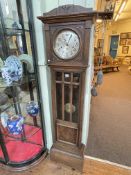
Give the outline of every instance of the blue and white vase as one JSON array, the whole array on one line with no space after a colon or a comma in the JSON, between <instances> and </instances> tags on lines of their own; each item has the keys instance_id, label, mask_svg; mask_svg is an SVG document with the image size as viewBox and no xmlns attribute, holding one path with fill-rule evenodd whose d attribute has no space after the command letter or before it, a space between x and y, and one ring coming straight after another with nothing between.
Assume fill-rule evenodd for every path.
<instances>
[{"instance_id":1,"label":"blue and white vase","mask_svg":"<svg viewBox=\"0 0 131 175\"><path fill-rule=\"evenodd\" d=\"M26 108L28 114L32 117L36 117L38 115L39 111L39 107L37 103L33 101L31 101L27 103Z\"/></svg>"},{"instance_id":2,"label":"blue and white vase","mask_svg":"<svg viewBox=\"0 0 131 175\"><path fill-rule=\"evenodd\" d=\"M7 84L8 85L12 84L11 83L19 81L22 77L23 71L22 63L20 62L19 58L13 55L11 56L9 56L6 60L4 65L1 69L2 73L2 76L5 81Z\"/></svg>"},{"instance_id":3,"label":"blue and white vase","mask_svg":"<svg viewBox=\"0 0 131 175\"><path fill-rule=\"evenodd\" d=\"M19 115L14 115L14 116L8 119L7 123L7 127L10 134L17 135L22 133L24 124L24 117L22 115L18 114Z\"/></svg>"}]
</instances>

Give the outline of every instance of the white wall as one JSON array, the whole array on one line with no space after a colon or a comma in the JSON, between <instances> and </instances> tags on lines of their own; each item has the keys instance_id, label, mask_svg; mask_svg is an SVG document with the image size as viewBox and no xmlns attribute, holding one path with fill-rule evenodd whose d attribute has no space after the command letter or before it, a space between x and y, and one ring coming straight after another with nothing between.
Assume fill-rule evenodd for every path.
<instances>
[{"instance_id":1,"label":"white wall","mask_svg":"<svg viewBox=\"0 0 131 175\"><path fill-rule=\"evenodd\" d=\"M41 3L45 6L42 6L43 13L44 11L47 12L53 9L53 8L57 8L59 6L68 4L72 4L79 5L90 8L95 8L95 1L97 0L46 0L43 2Z\"/></svg>"},{"instance_id":2,"label":"white wall","mask_svg":"<svg viewBox=\"0 0 131 175\"><path fill-rule=\"evenodd\" d=\"M42 12L47 12L53 9L54 8L58 7L58 5L62 5L67 3L70 4L74 3L85 7L85 6L89 8L95 8L95 0L52 0L44 0L46 1L40 0L32 0L34 9L34 17L36 36L37 45L38 59L38 64L40 73L41 81L41 85L43 101L44 115L46 133L47 141L47 148L50 149L53 143L52 134L52 128L51 121L52 117L51 102L51 96L50 91L51 93L50 85L50 81L49 70L46 64L46 55L44 47L45 45L42 27L42 23L36 17L36 16L40 16L44 13ZM89 63L89 67L86 72L86 81L85 96L84 107L83 122L82 139L82 143L86 145L87 140L89 125L90 105L90 99L91 95L90 94L91 82L93 71L93 66L92 68L93 62L92 63L93 58L93 54L94 50L92 46L93 44L93 26L92 28L91 41L90 50Z\"/></svg>"},{"instance_id":3,"label":"white wall","mask_svg":"<svg viewBox=\"0 0 131 175\"><path fill-rule=\"evenodd\" d=\"M52 116L51 109L51 105L50 88L50 74L49 69L46 64L46 60L45 45L43 33L43 26L41 21L37 19L37 15L38 16L42 15L41 6L42 8L41 2L42 4L42 0L32 0L34 16L35 31L37 47L38 61L38 65L40 77L41 82L40 82L42 98L43 100L44 117L45 125L45 132L47 140L47 148L50 149L52 145L53 141L52 137L51 116Z\"/></svg>"}]
</instances>

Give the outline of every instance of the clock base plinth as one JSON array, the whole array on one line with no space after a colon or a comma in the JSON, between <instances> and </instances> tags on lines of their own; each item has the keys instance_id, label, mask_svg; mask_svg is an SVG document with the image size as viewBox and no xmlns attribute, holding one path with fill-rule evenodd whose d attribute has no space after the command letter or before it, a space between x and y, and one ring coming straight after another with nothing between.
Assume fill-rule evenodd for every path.
<instances>
[{"instance_id":1,"label":"clock base plinth","mask_svg":"<svg viewBox=\"0 0 131 175\"><path fill-rule=\"evenodd\" d=\"M58 162L63 163L71 167L80 171L82 171L83 163L83 157L82 150L77 147L78 146L67 144L68 143L56 142L53 146L51 150L50 155L51 160Z\"/></svg>"}]
</instances>

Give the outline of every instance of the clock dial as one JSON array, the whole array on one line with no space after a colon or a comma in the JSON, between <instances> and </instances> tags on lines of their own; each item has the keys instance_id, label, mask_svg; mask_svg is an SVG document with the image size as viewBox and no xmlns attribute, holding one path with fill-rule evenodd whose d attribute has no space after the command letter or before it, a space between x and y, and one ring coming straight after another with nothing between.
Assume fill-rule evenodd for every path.
<instances>
[{"instance_id":1,"label":"clock dial","mask_svg":"<svg viewBox=\"0 0 131 175\"><path fill-rule=\"evenodd\" d=\"M70 59L76 55L79 51L80 45L80 43L78 35L74 32L70 30L65 30L61 32L57 35L57 36L54 43L54 51L57 56L62 59Z\"/></svg>"}]
</instances>

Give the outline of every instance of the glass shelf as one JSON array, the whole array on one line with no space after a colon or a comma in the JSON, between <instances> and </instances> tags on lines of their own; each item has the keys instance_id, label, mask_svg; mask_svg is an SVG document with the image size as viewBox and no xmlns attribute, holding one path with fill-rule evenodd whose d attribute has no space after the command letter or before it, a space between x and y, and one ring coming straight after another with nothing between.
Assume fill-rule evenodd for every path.
<instances>
[{"instance_id":1,"label":"glass shelf","mask_svg":"<svg viewBox=\"0 0 131 175\"><path fill-rule=\"evenodd\" d=\"M28 76L24 76L21 80L17 82L13 82L12 84L8 85L7 84L4 80L4 79L0 77L0 88L3 88L15 86L19 86L29 82L35 81L35 75L33 74L28 74Z\"/></svg>"},{"instance_id":2,"label":"glass shelf","mask_svg":"<svg viewBox=\"0 0 131 175\"><path fill-rule=\"evenodd\" d=\"M5 33L7 36L16 36L20 34L24 34L23 33L22 29L16 29L6 28Z\"/></svg>"},{"instance_id":3,"label":"glass shelf","mask_svg":"<svg viewBox=\"0 0 131 175\"><path fill-rule=\"evenodd\" d=\"M23 30L21 29L7 28L6 27L5 34L8 36L16 36L20 34L22 35L23 33ZM29 32L29 30L27 28L25 31L24 29L25 32Z\"/></svg>"}]
</instances>

